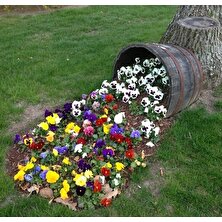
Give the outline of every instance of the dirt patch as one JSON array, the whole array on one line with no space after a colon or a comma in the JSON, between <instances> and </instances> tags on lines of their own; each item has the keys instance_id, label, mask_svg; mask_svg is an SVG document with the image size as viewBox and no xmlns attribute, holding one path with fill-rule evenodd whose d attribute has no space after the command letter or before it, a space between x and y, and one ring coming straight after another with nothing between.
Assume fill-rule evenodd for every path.
<instances>
[{"instance_id":1,"label":"dirt patch","mask_svg":"<svg viewBox=\"0 0 222 222\"><path fill-rule=\"evenodd\" d=\"M160 189L163 187L164 183L164 169L160 163L161 162L153 162L153 163L149 165L149 167L151 175L150 179L146 180L143 182L143 186L147 187L150 191L154 197L158 197L160 193Z\"/></svg>"},{"instance_id":2,"label":"dirt patch","mask_svg":"<svg viewBox=\"0 0 222 222\"><path fill-rule=\"evenodd\" d=\"M211 113L215 112L215 102L219 101L222 98L218 97L215 97L214 94L214 90L209 90L209 89L207 90L202 90L198 100L193 104L189 107L191 108L202 107L206 109L209 113Z\"/></svg>"},{"instance_id":3,"label":"dirt patch","mask_svg":"<svg viewBox=\"0 0 222 222\"><path fill-rule=\"evenodd\" d=\"M76 8L87 7L87 5L1 5L0 8L0 16L7 15L30 15L43 13L47 13L58 10L64 8Z\"/></svg>"}]
</instances>

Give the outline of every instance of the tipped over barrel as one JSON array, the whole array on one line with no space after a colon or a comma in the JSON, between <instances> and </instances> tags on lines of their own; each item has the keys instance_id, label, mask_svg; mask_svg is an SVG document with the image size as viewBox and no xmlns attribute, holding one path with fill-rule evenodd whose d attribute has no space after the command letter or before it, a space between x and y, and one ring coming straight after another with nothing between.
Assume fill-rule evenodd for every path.
<instances>
[{"instance_id":1,"label":"tipped over barrel","mask_svg":"<svg viewBox=\"0 0 222 222\"><path fill-rule=\"evenodd\" d=\"M114 66L114 72L113 79L117 79L117 71L123 66L131 66L134 62L136 57L139 57L141 60L156 57L160 60L165 67L169 76L170 82L166 104L167 112L166 117L169 117L177 113L187 107L193 103L197 100L201 90L204 77L201 65L197 58L190 50L183 48L179 46L167 44L135 44L127 47L122 50L117 57Z\"/></svg>"}]
</instances>

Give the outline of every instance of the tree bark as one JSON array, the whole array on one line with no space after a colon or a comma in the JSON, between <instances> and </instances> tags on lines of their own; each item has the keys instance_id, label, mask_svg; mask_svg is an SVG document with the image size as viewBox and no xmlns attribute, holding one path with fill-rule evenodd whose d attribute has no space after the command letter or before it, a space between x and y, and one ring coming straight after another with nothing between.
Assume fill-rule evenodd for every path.
<instances>
[{"instance_id":1,"label":"tree bark","mask_svg":"<svg viewBox=\"0 0 222 222\"><path fill-rule=\"evenodd\" d=\"M181 6L178 10L172 21L169 25L167 30L160 42L163 43L169 43L181 46L189 49L194 52L200 61L202 65L205 76L205 80L204 85L205 88L211 88L219 85L222 81L222 35L221 31L222 15L222 6Z\"/></svg>"}]
</instances>

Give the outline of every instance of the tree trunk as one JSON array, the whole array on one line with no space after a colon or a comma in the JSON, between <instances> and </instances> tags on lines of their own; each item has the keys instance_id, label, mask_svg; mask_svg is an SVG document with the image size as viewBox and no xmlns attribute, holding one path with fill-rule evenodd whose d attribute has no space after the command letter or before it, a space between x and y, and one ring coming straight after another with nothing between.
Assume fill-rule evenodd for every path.
<instances>
[{"instance_id":1,"label":"tree trunk","mask_svg":"<svg viewBox=\"0 0 222 222\"><path fill-rule=\"evenodd\" d=\"M203 6L181 6L178 10L171 23L170 23L166 32L160 41L162 43L169 43L181 46L189 49L193 51L200 61L202 65L204 72L205 76L205 80L204 84L205 88L211 88L218 85L222 82L222 45L221 47L222 39L221 27L222 23L222 6Z\"/></svg>"}]
</instances>

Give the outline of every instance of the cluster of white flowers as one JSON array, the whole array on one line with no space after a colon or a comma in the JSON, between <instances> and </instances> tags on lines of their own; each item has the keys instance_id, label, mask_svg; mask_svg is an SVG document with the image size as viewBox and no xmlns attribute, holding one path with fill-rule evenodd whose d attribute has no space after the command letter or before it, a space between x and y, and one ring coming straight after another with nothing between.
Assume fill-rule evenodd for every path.
<instances>
[{"instance_id":1,"label":"cluster of white flowers","mask_svg":"<svg viewBox=\"0 0 222 222\"><path fill-rule=\"evenodd\" d=\"M76 101L78 100L73 101L72 106L72 112L73 116L77 117L81 115L82 112L81 109L85 104L86 102L87 101L83 99L79 101Z\"/></svg>"},{"instance_id":2,"label":"cluster of white flowers","mask_svg":"<svg viewBox=\"0 0 222 222\"><path fill-rule=\"evenodd\" d=\"M114 93L116 97L121 99L125 103L131 104L133 100L138 100L139 95L146 95L141 99L140 103L144 112L149 118L149 114L154 114L157 121L162 117L166 116L167 110L164 106L159 103L164 99L163 88L167 88L169 85L169 78L166 70L158 58L152 58L141 61L140 58L135 58L135 64L132 66L123 66L117 71L117 75L118 81L115 80L110 82L104 80L101 85L100 89L97 89L90 93L90 98L96 101L92 104L93 110L97 110L100 104L97 100L99 96L101 97L110 93ZM141 128L142 133L145 135L145 138L149 139L152 133L156 136L159 134L160 128L155 126L153 122L146 118L142 123ZM80 101L74 101L72 105L72 112L75 117L81 115L81 108L85 105L86 101L84 99ZM119 113L115 118L115 123L120 124L125 117L125 113ZM147 146L151 147L155 145L150 141Z\"/></svg>"}]
</instances>

